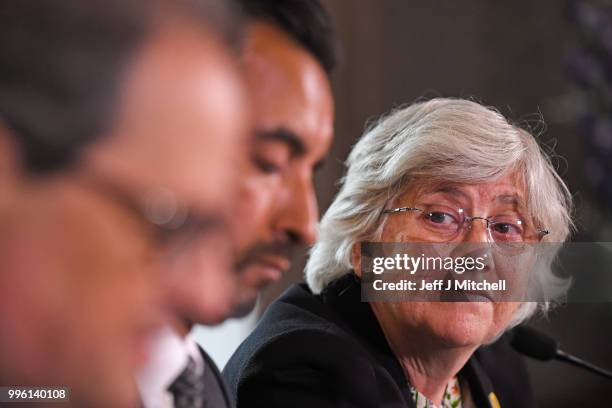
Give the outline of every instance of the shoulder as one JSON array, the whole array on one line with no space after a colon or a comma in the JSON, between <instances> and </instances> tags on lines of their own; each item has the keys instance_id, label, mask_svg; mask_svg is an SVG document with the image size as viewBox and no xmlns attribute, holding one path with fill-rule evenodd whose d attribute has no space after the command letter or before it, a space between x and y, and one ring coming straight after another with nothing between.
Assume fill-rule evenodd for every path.
<instances>
[{"instance_id":1,"label":"shoulder","mask_svg":"<svg viewBox=\"0 0 612 408\"><path fill-rule=\"evenodd\" d=\"M503 335L500 339L489 345L481 347L476 351L475 356L490 379L493 387L502 407L536 407L535 397L531 385L528 370L524 358L511 347L508 335Z\"/></svg>"},{"instance_id":2,"label":"shoulder","mask_svg":"<svg viewBox=\"0 0 612 408\"><path fill-rule=\"evenodd\" d=\"M286 406L289 402L293 406L360 406L350 400L379 399L377 384L386 373L378 367L367 351L334 321L335 317L316 296L309 293L307 289L296 285L270 306L252 335L240 346L225 368L224 375L228 381L230 392L236 399L238 406Z\"/></svg>"},{"instance_id":3,"label":"shoulder","mask_svg":"<svg viewBox=\"0 0 612 408\"><path fill-rule=\"evenodd\" d=\"M350 337L334 322L329 313L317 297L311 294L308 289L300 285L294 285L269 307L252 333L238 348L224 369L224 375L228 382L232 393L236 392L239 384L254 375L273 375L283 368L301 369L301 363L324 363L330 360L342 362L339 356L344 355L344 350L351 347ZM265 363L266 369L261 371L261 363ZM327 364L331 367L336 364Z\"/></svg>"}]
</instances>

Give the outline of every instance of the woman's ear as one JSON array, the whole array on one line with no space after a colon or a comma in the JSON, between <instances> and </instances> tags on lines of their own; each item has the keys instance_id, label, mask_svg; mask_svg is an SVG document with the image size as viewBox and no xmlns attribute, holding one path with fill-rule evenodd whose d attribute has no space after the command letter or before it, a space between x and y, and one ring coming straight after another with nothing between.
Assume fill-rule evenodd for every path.
<instances>
[{"instance_id":1,"label":"woman's ear","mask_svg":"<svg viewBox=\"0 0 612 408\"><path fill-rule=\"evenodd\" d=\"M357 276L361 278L361 242L357 242L353 244L351 252L351 263L353 267L354 271Z\"/></svg>"}]
</instances>

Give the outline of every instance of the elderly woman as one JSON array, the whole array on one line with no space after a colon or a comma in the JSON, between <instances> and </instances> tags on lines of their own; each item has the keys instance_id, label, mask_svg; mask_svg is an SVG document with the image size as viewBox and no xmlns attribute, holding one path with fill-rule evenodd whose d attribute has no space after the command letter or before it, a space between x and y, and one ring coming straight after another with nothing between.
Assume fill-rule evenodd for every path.
<instances>
[{"instance_id":1,"label":"elderly woman","mask_svg":"<svg viewBox=\"0 0 612 408\"><path fill-rule=\"evenodd\" d=\"M538 302L361 302L361 242L512 243L564 242L571 228L569 191L532 135L508 122L502 115L475 102L458 99L435 99L396 110L369 129L357 144L348 158L348 169L341 190L321 221L319 239L312 251L306 270L307 284L293 286L268 309L257 328L228 363L225 372L238 407L469 407L524 407L534 405L522 359L510 349L504 336L492 346L482 347L539 310L547 311L551 295ZM548 267L530 281L543 288L560 285Z\"/></svg>"}]
</instances>

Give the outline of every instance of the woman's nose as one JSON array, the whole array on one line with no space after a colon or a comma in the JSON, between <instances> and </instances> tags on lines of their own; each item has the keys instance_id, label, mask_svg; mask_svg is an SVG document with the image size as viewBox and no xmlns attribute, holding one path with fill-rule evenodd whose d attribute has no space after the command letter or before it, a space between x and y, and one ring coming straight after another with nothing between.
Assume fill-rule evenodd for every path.
<instances>
[{"instance_id":1,"label":"woman's nose","mask_svg":"<svg viewBox=\"0 0 612 408\"><path fill-rule=\"evenodd\" d=\"M467 219L467 223L463 239L463 242L491 242L492 240L489 228L489 222L486 218L475 217L468 220Z\"/></svg>"}]
</instances>

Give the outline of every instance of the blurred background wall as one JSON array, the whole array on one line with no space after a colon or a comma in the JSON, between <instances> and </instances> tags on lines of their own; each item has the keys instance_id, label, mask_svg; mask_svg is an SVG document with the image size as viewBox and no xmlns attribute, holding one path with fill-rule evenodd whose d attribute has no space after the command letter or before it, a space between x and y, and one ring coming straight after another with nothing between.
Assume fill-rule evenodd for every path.
<instances>
[{"instance_id":1,"label":"blurred background wall","mask_svg":"<svg viewBox=\"0 0 612 408\"><path fill-rule=\"evenodd\" d=\"M515 0L509 3L484 0L441 1L376 0L324 0L335 20L342 51L341 63L333 77L337 114L335 140L328 161L316 177L321 213L325 211L337 191L336 181L343 175L343 161L363 130L365 123L402 104L413 102L420 97L446 96L473 97L484 104L493 106L515 121L527 121L541 130L537 113L542 115L547 125L541 140L562 156L554 161L575 196L577 207L578 232L575 239L582 241L612 241L612 179L612 123L610 119L612 92L612 25L610 21L610 1L568 2L557 0ZM564 348L594 362L612 368L612 303L572 303L553 312L548 319L533 323L558 337ZM565 407L606 405L609 400L609 382L575 368L555 362L545 363L529 362L537 397L542 407ZM301 280L305 253L297 254L293 269L283 280L265 292L260 307L260 312L289 285ZM612 274L604 265L596 274Z\"/></svg>"}]
</instances>

